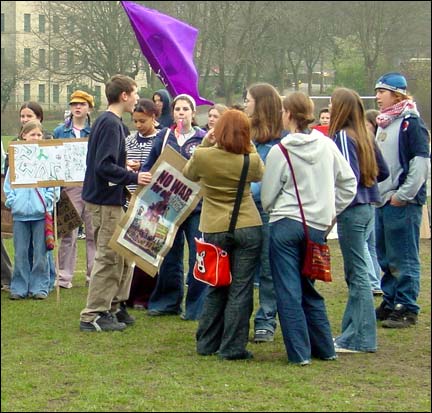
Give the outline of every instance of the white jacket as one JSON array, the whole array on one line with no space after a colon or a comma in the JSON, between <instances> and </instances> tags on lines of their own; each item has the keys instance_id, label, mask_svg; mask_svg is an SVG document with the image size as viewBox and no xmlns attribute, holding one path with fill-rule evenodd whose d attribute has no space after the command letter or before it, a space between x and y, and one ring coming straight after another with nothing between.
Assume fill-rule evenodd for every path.
<instances>
[{"instance_id":1,"label":"white jacket","mask_svg":"<svg viewBox=\"0 0 432 413\"><path fill-rule=\"evenodd\" d=\"M320 230L327 230L336 215L343 211L351 202L356 194L357 182L354 174L350 166L332 140L316 130L312 130L311 134L297 133L287 135L281 142L289 153L302 203L307 225ZM270 222L274 222L283 218L288 218L302 222L291 171L285 157L277 144L269 152L266 162L266 167L262 182L261 199L263 207L270 215Z\"/></svg>"}]
</instances>

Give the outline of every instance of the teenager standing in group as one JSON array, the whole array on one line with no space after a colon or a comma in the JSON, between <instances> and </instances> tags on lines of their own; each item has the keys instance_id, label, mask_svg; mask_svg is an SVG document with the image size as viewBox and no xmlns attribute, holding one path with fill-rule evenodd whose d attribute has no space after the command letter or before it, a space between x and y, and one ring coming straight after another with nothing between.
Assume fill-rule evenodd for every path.
<instances>
[{"instance_id":1,"label":"teenager standing in group","mask_svg":"<svg viewBox=\"0 0 432 413\"><path fill-rule=\"evenodd\" d=\"M366 126L365 113L364 107L360 97L355 91L345 88L337 88L331 95L331 118L329 131L332 138L345 158L349 163L357 179L357 192L355 198L350 204L337 218L338 238L343 257L345 278L348 288L348 299L342 321L341 334L335 338L336 352L346 353L373 352L377 351L377 339L373 297L368 272L368 265L365 252L365 246L367 238L373 229L374 204L380 201L380 197L377 184L377 178L380 174L382 180L387 170L387 166L380 153L375 151L373 143Z\"/></svg>"},{"instance_id":2,"label":"teenager standing in group","mask_svg":"<svg viewBox=\"0 0 432 413\"><path fill-rule=\"evenodd\" d=\"M19 114L21 129L22 130L23 126L30 121L34 120L38 120L42 124L44 117L43 108L38 102L30 101L25 103L20 107ZM47 254L49 265L50 281L50 285L49 290L51 291L54 287L56 276L56 269L52 250L48 250ZM33 247L31 241L28 251L29 262L31 267L33 260ZM52 135L45 130L43 130L43 139L52 139ZM5 167L5 172L9 166L9 161L8 156L6 156ZM56 201L57 203L59 199L57 195ZM16 138L17 140L20 138Z\"/></svg>"},{"instance_id":3,"label":"teenager standing in group","mask_svg":"<svg viewBox=\"0 0 432 413\"><path fill-rule=\"evenodd\" d=\"M282 107L281 98L277 91L272 85L265 83L251 85L247 90L245 101L245 113L249 116L251 125L251 138L255 145L260 156L264 163L271 147L280 142L283 132L283 127L281 115ZM276 298L270 265L269 246L269 216L262 208L260 195L261 183L252 183L251 187L254 200L260 214L263 224L262 228L263 238L259 267L257 271L257 279L259 283L259 308L256 313L254 323L254 343L273 341L277 324L276 317L277 309Z\"/></svg>"},{"instance_id":4,"label":"teenager standing in group","mask_svg":"<svg viewBox=\"0 0 432 413\"><path fill-rule=\"evenodd\" d=\"M127 166L137 174L142 166L146 162L154 143L157 138L162 138L171 131L167 128L159 129L155 127L158 110L155 103L149 99L140 99L132 115L133 121L136 131L126 138L126 148ZM127 304L136 309L144 309L148 308L148 302L155 286L157 278L148 274L137 266L134 267L133 277L129 297ZM134 193L138 187L135 183L127 186L129 192Z\"/></svg>"},{"instance_id":5,"label":"teenager standing in group","mask_svg":"<svg viewBox=\"0 0 432 413\"><path fill-rule=\"evenodd\" d=\"M378 186L382 199L376 211L376 244L379 262L383 272L381 287L384 294L382 303L376 310L376 318L382 321L382 326L388 328L404 328L416 324L420 308L417 302L420 286L420 268L419 245L422 208L426 201L426 183L430 167L429 133L412 99L407 92L407 81L401 73L393 72L380 76L375 86L376 98L380 113L376 119L378 126L376 141L390 169L390 176Z\"/></svg>"},{"instance_id":6,"label":"teenager standing in group","mask_svg":"<svg viewBox=\"0 0 432 413\"><path fill-rule=\"evenodd\" d=\"M250 139L250 126L247 116L238 110L227 110L215 126L214 134L209 134L190 159L183 170L184 177L200 183L203 188L203 207L199 227L206 241L217 245L225 249L229 248L232 281L231 285L224 287L209 287L196 335L198 355L218 354L219 358L227 360L249 359L254 356L247 349L249 329L249 321L253 308L253 278L259 258L262 234L261 229L261 219L250 192L250 183L258 181L262 178L264 166ZM228 231L241 176L245 155L249 156L250 162L246 177L244 191L235 228L233 235Z\"/></svg>"},{"instance_id":7,"label":"teenager standing in group","mask_svg":"<svg viewBox=\"0 0 432 413\"><path fill-rule=\"evenodd\" d=\"M301 274L305 245L305 234L294 182L294 178L284 154L278 144L270 150L262 183L261 197L263 208L270 214L270 241L271 265L277 299L277 307L285 346L289 362L303 366L309 365L313 357L325 360L332 360L336 359L330 324L327 316L324 299L315 288L315 282ZM282 139L281 143L290 156L310 238L315 242L324 243L325 234L337 214L344 210L354 197L356 188L356 182L354 174L334 143L319 132L308 127L314 120L313 114L314 106L312 100L302 92L294 92L284 99L282 116L284 126L290 133Z\"/></svg>"},{"instance_id":8,"label":"teenager standing in group","mask_svg":"<svg viewBox=\"0 0 432 413\"><path fill-rule=\"evenodd\" d=\"M71 138L72 139L87 138L90 133L90 112L94 107L94 100L93 96L84 91L78 90L71 94L69 102L71 115L60 125L53 132L54 138L59 139ZM77 257L77 250L78 228L62 237L58 253L59 273L59 286L67 289L72 287L72 280L75 269ZM65 187L62 190L67 196L85 223L86 239L86 273L87 283L89 282L94 260L95 252L95 247L93 231L91 224L91 216L82 197L82 186L75 187Z\"/></svg>"},{"instance_id":9,"label":"teenager standing in group","mask_svg":"<svg viewBox=\"0 0 432 413\"><path fill-rule=\"evenodd\" d=\"M122 121L123 113L132 113L138 99L136 82L128 76L116 75L107 82L105 92L108 103L108 109L98 117L93 126L88 142L87 163L82 195L91 214L96 246L96 254L89 286L86 308L81 311L80 322L80 331L121 331L135 321L120 304L128 299L132 276L130 264L124 259L107 245L114 234L116 226L125 213L123 207L126 201L125 186L129 184L147 185L151 179L151 174L144 172L136 173L126 169L126 156L125 141L127 128Z\"/></svg>"},{"instance_id":10,"label":"teenager standing in group","mask_svg":"<svg viewBox=\"0 0 432 413\"><path fill-rule=\"evenodd\" d=\"M181 225L178 229L172 247L164 259L157 277L157 283L149 301L147 314L151 316L174 315L181 314L184 291L184 276L183 263L185 238L188 244L189 255L188 259L189 269L186 280L188 285L185 303L185 309L182 319L187 320L198 320L201 314L207 289L207 285L195 279L192 274L196 253L194 237L199 237L198 229L201 209L201 202ZM165 141L164 136L160 136L155 141L147 161L141 169L145 171L150 170L162 152L165 144L170 146L182 155L185 159L190 159L196 148L202 142L205 132L196 125L194 119L196 112L196 102L192 96L185 94L180 94L173 99L172 106L173 115L175 123L172 128L172 132Z\"/></svg>"},{"instance_id":11,"label":"teenager standing in group","mask_svg":"<svg viewBox=\"0 0 432 413\"><path fill-rule=\"evenodd\" d=\"M6 198L5 206L11 209L13 218L14 264L13 275L10 288L10 299L19 300L28 297L39 300L47 298L50 288L50 273L45 238L45 211L52 213L54 206L54 200L59 198L60 191L58 187L29 188L11 188L10 169L8 169L5 180L4 189ZM31 141L43 139L43 131L41 123L37 120L31 120L23 125L19 136L19 140ZM32 256L29 261L29 252L31 248Z\"/></svg>"}]
</instances>

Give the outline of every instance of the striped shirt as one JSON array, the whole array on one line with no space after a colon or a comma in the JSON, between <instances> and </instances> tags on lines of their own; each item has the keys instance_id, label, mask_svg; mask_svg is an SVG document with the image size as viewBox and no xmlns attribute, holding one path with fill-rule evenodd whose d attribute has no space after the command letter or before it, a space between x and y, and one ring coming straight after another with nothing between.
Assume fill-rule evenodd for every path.
<instances>
[{"instance_id":1,"label":"striped shirt","mask_svg":"<svg viewBox=\"0 0 432 413\"><path fill-rule=\"evenodd\" d=\"M130 135L126 139L126 160L136 160L140 162L140 168L145 162L149 155L152 148L154 139L160 131L157 131L155 134L147 136L143 136L136 132ZM133 184L126 187L132 193L137 189L138 185ZM138 167L138 172L140 169Z\"/></svg>"}]
</instances>

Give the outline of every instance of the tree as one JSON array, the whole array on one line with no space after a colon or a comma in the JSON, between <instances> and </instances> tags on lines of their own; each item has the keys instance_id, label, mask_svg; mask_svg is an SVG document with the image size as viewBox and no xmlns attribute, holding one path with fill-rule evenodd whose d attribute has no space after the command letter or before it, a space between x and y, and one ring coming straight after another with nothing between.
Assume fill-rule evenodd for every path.
<instances>
[{"instance_id":1,"label":"tree","mask_svg":"<svg viewBox=\"0 0 432 413\"><path fill-rule=\"evenodd\" d=\"M347 29L357 37L359 49L362 53L365 69L365 83L368 88L372 88L377 77L377 70L381 57L385 56L386 49L396 48L399 55L407 52L406 48L412 32L425 32L416 22L420 14L426 13L428 8L430 13L430 2L394 2L372 1L358 1L356 2L341 2L335 12L340 14L340 21L344 21ZM430 36L430 18L429 19L428 28ZM430 47L430 37L428 41ZM408 51L412 54L412 50Z\"/></svg>"},{"instance_id":2,"label":"tree","mask_svg":"<svg viewBox=\"0 0 432 413\"><path fill-rule=\"evenodd\" d=\"M39 2L41 11L45 15L50 28L49 34L39 36L42 42L49 43L50 55L57 52L60 57L60 63L57 68L52 65L48 69L58 77L62 77L68 80L78 79L84 76L98 82L106 83L111 76L120 73L135 78L144 62L135 37L123 8L118 2L110 1L87 2L65 1L43 1Z\"/></svg>"},{"instance_id":3,"label":"tree","mask_svg":"<svg viewBox=\"0 0 432 413\"><path fill-rule=\"evenodd\" d=\"M9 59L4 58L1 64L1 110L2 114L5 111L7 106L13 97L14 92L18 81L19 75L14 63Z\"/></svg>"}]
</instances>

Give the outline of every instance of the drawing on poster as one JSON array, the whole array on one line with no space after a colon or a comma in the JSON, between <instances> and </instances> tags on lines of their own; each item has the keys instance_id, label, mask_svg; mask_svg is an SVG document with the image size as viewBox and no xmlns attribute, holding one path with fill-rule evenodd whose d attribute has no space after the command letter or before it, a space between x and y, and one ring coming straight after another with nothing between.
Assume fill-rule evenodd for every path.
<instances>
[{"instance_id":1,"label":"drawing on poster","mask_svg":"<svg viewBox=\"0 0 432 413\"><path fill-rule=\"evenodd\" d=\"M20 142L13 142L10 144L11 164L11 186L49 186L60 185L65 186L83 182L86 168L87 139L67 139L61 140L40 141L36 143Z\"/></svg>"},{"instance_id":2,"label":"drawing on poster","mask_svg":"<svg viewBox=\"0 0 432 413\"><path fill-rule=\"evenodd\" d=\"M150 185L138 193L129 218L123 227L117 240L120 244L157 267L172 244L178 225L179 218L183 216L195 199L200 189L199 185L190 181L184 177L182 173L164 161L158 168L152 179Z\"/></svg>"}]
</instances>

